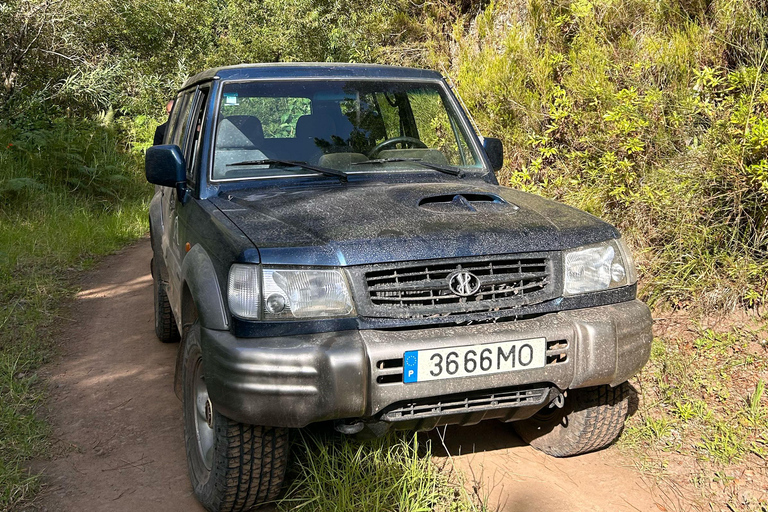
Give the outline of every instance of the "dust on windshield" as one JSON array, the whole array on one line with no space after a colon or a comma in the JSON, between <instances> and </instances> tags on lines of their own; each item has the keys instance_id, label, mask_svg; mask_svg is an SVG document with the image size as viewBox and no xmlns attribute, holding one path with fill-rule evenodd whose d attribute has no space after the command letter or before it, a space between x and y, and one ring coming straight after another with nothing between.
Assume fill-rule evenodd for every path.
<instances>
[{"instance_id":1,"label":"dust on windshield","mask_svg":"<svg viewBox=\"0 0 768 512\"><path fill-rule=\"evenodd\" d=\"M304 166L247 164L266 160L295 162L352 173L434 169L482 169L482 164L459 117L439 84L398 81L380 81L307 80L303 81L257 81L225 84L222 89L214 150L213 181L313 174ZM414 165L418 161L428 165Z\"/></svg>"}]
</instances>

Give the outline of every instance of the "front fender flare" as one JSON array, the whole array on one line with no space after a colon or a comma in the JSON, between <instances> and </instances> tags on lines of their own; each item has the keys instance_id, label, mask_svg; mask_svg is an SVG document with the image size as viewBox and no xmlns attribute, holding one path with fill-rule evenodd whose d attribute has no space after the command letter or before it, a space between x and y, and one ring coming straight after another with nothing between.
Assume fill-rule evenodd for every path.
<instances>
[{"instance_id":1,"label":"front fender flare","mask_svg":"<svg viewBox=\"0 0 768 512\"><path fill-rule=\"evenodd\" d=\"M159 281L168 282L168 271L164 259L161 246L162 242L162 232L163 228L160 198L160 194L155 194L152 199L149 206L149 219L151 247L153 251L153 274L155 271L159 272Z\"/></svg>"},{"instance_id":2,"label":"front fender flare","mask_svg":"<svg viewBox=\"0 0 768 512\"><path fill-rule=\"evenodd\" d=\"M215 330L229 330L229 320L214 265L210 257L201 245L197 244L184 257L181 271L182 289L188 288L195 306L202 327ZM181 316L186 316L183 312Z\"/></svg>"}]
</instances>

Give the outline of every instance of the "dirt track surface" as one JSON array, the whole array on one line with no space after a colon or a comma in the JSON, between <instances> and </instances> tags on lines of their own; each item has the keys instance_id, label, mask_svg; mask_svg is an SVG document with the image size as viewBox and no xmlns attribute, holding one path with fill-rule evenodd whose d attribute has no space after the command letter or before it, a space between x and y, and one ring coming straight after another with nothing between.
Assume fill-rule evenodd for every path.
<instances>
[{"instance_id":1,"label":"dirt track surface","mask_svg":"<svg viewBox=\"0 0 768 512\"><path fill-rule=\"evenodd\" d=\"M54 457L34 464L32 469L43 472L44 490L33 508L51 511L130 511L141 510L174 511L200 511L188 481L183 442L181 405L171 389L177 344L163 345L154 336L152 286L149 268L151 253L148 240L144 240L106 259L82 281L82 289L68 315L59 343L62 357L42 373L52 387L46 412L53 426ZM447 457L443 445L452 454L449 462L465 472L469 480L483 481L484 493L489 493L492 509L510 512L601 511L656 511L665 509L657 506L648 486L613 449L565 460L548 457L524 445L504 424L489 422L472 427L450 428L443 433L431 433L438 456Z\"/></svg>"}]
</instances>

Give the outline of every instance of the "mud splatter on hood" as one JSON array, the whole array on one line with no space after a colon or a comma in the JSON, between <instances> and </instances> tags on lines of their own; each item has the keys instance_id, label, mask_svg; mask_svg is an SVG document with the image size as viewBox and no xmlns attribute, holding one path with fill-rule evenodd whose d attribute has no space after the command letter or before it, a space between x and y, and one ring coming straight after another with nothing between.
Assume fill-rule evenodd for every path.
<instances>
[{"instance_id":1,"label":"mud splatter on hood","mask_svg":"<svg viewBox=\"0 0 768 512\"><path fill-rule=\"evenodd\" d=\"M262 262L270 264L315 265L345 265L537 251L558 250L601 241L618 236L617 230L610 225L588 214L561 204L508 188L482 183L385 184L381 183L323 185L311 188L254 188L224 193L210 200L236 224L258 248Z\"/></svg>"}]
</instances>

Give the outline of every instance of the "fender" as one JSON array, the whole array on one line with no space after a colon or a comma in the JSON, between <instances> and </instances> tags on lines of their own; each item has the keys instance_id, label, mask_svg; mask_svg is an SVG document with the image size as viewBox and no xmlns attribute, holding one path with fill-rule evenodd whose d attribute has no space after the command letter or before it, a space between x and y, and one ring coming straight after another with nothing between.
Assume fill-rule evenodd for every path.
<instances>
[{"instance_id":1,"label":"fender","mask_svg":"<svg viewBox=\"0 0 768 512\"><path fill-rule=\"evenodd\" d=\"M229 319L213 263L202 245L196 244L185 256L182 264L181 275L182 288L187 287L193 299L201 326L213 330L229 330Z\"/></svg>"},{"instance_id":2,"label":"fender","mask_svg":"<svg viewBox=\"0 0 768 512\"><path fill-rule=\"evenodd\" d=\"M168 282L168 271L163 257L161 248L162 232L163 229L160 194L156 193L151 200L149 207L149 220L151 245L153 253L153 267L152 271L159 271L161 281Z\"/></svg>"}]
</instances>

